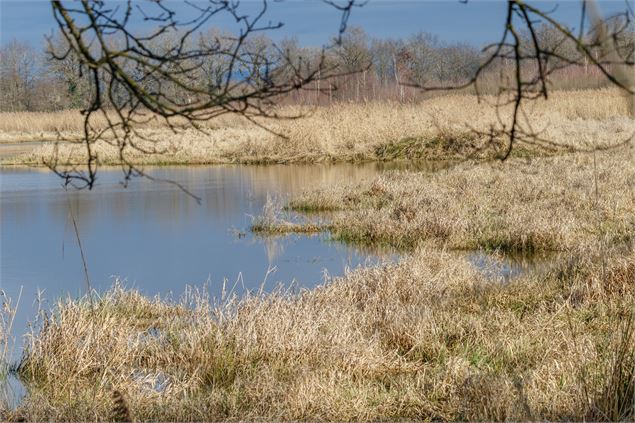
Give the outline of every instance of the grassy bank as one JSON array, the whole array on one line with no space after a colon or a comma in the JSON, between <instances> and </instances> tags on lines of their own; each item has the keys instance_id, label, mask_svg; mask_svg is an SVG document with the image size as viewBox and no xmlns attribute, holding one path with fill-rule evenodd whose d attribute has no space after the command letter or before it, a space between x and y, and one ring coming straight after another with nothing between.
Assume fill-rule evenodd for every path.
<instances>
[{"instance_id":1,"label":"grassy bank","mask_svg":"<svg viewBox=\"0 0 635 423\"><path fill-rule=\"evenodd\" d=\"M627 242L635 237L635 200L632 195L635 166L628 148L616 151L592 154L576 154L530 160L512 159L502 163L498 162L476 164L468 162L433 173L391 171L355 186L342 185L307 193L291 200L288 207L299 212L330 212L327 221L321 224L323 230L329 230L335 239L365 245L383 245L404 250L413 250L422 245L434 245L452 249L494 249L512 252L565 251L600 242L610 245ZM286 233L294 229L283 221L277 226L273 217L262 218L268 224L253 227L256 231L274 233L284 226Z\"/></svg>"},{"instance_id":2,"label":"grassy bank","mask_svg":"<svg viewBox=\"0 0 635 423\"><path fill-rule=\"evenodd\" d=\"M487 137L474 135L471 128L487 132L497 121L495 109L488 105L487 98L479 104L474 96L447 96L423 101L417 104L379 103L338 104L313 109L283 106L278 112L285 116L306 115L300 119L262 121L273 133L258 127L238 117L228 116L209 122L205 133L193 130L182 130L175 134L156 122L139 129L146 136L156 140L157 144L136 140L143 149L158 151L154 154L145 154L128 146L127 157L137 164L203 164L236 162L249 163L269 163L387 160L411 158L440 159L463 158L467 156L488 157L495 151L487 145ZM526 110L535 130L545 129L542 137L557 142L558 147L544 150L530 144L518 145L516 152L523 155L548 155L573 149L615 144L627 138L635 128L628 116L626 99L618 90L599 90L555 92L548 102L539 100ZM56 114L0 114L0 141L39 140L56 140L58 130L62 140L77 140L81 138L81 116L76 112L69 111ZM37 165L52 157L55 151L54 145L45 145L29 153L3 160L2 164ZM57 155L62 162L79 163L84 161L85 148L78 144L64 143L59 145ZM102 165L116 165L120 161L118 148L103 141L93 146Z\"/></svg>"},{"instance_id":3,"label":"grassy bank","mask_svg":"<svg viewBox=\"0 0 635 423\"><path fill-rule=\"evenodd\" d=\"M279 292L272 295L232 299L214 307L204 295L191 292L180 302L146 298L133 291L116 288L95 300L94 310L87 299L61 302L33 336L19 370L29 387L29 394L17 411L4 413L3 419L50 420L106 420L124 416L137 420L288 420L366 421L405 419L442 420L628 420L633 418L634 298L635 256L586 249L576 252L545 276L527 276L508 286L487 279L464 259L448 253L422 249L400 264L357 270L313 290L294 295Z\"/></svg>"}]
</instances>

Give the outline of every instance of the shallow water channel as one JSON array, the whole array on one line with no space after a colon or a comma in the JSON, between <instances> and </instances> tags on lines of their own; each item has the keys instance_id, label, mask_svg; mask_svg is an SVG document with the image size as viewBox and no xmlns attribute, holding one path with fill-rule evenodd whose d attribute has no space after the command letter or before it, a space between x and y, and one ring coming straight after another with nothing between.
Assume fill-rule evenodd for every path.
<instances>
[{"instance_id":1,"label":"shallow water channel","mask_svg":"<svg viewBox=\"0 0 635 423\"><path fill-rule=\"evenodd\" d=\"M174 293L177 298L187 285L207 285L212 295L220 295L224 280L239 292L259 289L262 283L267 291L281 283L287 285L293 282L299 287L311 287L324 281L325 273L332 276L344 274L345 269L398 259L398 254L358 249L329 240L328 234L260 237L249 232L253 216L260 215L268 197L284 203L287 198L310 189L357 182L402 165L372 163L368 164L175 167L151 168L148 172L157 177L178 181L202 199L200 205L174 185L135 178L126 189L120 183L122 175L119 170L100 170L98 187L90 191L64 190L58 177L45 170L0 169L1 242L0 247L0 287L15 304L20 299L11 333L16 340L13 356L16 360L21 350L21 336L28 331L28 321L36 315L38 291L48 306L61 296L79 296L87 292L84 271L70 213L71 208L79 230L92 288L101 292L111 287L116 277L147 295ZM509 262L499 270L510 278L524 271L523 267ZM476 266L483 266L484 255L475 253L467 255Z\"/></svg>"}]
</instances>

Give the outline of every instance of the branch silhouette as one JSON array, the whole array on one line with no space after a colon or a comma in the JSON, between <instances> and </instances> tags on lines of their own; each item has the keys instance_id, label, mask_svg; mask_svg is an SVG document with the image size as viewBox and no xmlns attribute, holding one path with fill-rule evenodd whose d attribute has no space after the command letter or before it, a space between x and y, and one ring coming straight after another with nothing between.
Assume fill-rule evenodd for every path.
<instances>
[{"instance_id":1,"label":"branch silhouette","mask_svg":"<svg viewBox=\"0 0 635 423\"><path fill-rule=\"evenodd\" d=\"M635 81L633 69L635 62L635 32L633 28L633 10L626 0L624 11L603 20L596 0L580 0L581 21L578 33L553 17L556 8L546 9L522 0L508 0L502 34L498 42L487 46L483 49L484 59L471 78L463 83L452 85L432 85L410 81L402 84L428 92L473 89L481 102L484 97L479 88L479 83L484 73L491 70L499 70L499 81L494 103L498 121L486 132L478 132L488 139L490 145L498 146L502 141L506 143L499 152L498 157L503 160L508 159L516 142L524 142L551 149L555 142L542 138L540 132L533 129L524 111L526 103L542 98L547 99L551 90L551 77L558 71L571 66L593 66L614 86L618 87L629 99L632 114L635 91ZM628 139L616 143L616 147L632 140L632 134ZM505 107L511 107L511 113L504 113ZM568 45L576 48L567 50ZM590 26L585 30L586 23Z\"/></svg>"},{"instance_id":2,"label":"branch silhouette","mask_svg":"<svg viewBox=\"0 0 635 423\"><path fill-rule=\"evenodd\" d=\"M91 189L96 182L99 163L95 143L101 140L116 147L126 183L133 176L149 176L128 158L131 151L152 154L162 153L156 137L140 131L139 127L151 121L162 121L173 133L188 126L203 131L202 123L228 113L241 115L253 122L257 118L280 118L273 107L277 99L288 93L303 89L318 79L327 81L347 73L326 62L325 53L332 45L323 47L321 53L311 58L295 57L272 41L263 46L258 43L258 35L281 28L284 23L267 21L269 0L260 0L254 13L244 13L240 1L216 0L179 3L179 11L173 2L161 0L143 2L110 2L102 0L81 0L77 2L53 0L51 4L54 16L66 45L66 49L54 50L53 39L49 40L52 59L63 60L71 55L80 59L78 72L87 74L91 85L91 98L88 106L83 110L83 130L84 162L79 166L55 155L46 162L47 166L63 179L66 185ZM326 7L334 7L341 15L336 43L340 41L352 9L365 4L356 0L322 0ZM216 18L228 19L235 24L235 32L212 35L203 31ZM134 25L139 21L152 24L154 28L146 32L135 30ZM101 115L107 123L105 128L93 125L95 115ZM333 86L325 86L322 91L332 90Z\"/></svg>"}]
</instances>

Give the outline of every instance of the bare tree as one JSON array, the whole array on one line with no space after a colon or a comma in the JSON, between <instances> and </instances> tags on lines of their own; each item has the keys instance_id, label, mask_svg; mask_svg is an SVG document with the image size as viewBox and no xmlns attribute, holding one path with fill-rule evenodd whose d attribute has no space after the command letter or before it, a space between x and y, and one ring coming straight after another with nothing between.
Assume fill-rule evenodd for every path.
<instances>
[{"instance_id":1,"label":"bare tree","mask_svg":"<svg viewBox=\"0 0 635 423\"><path fill-rule=\"evenodd\" d=\"M365 31L359 27L353 27L342 37L341 42L338 47L334 52L337 58L339 66L345 71L352 73L368 67L372 59L369 47L369 38Z\"/></svg>"},{"instance_id":2,"label":"bare tree","mask_svg":"<svg viewBox=\"0 0 635 423\"><path fill-rule=\"evenodd\" d=\"M13 40L0 50L0 98L3 109L9 111L15 111L32 110L35 98L35 87L37 79L39 66L38 62L39 56L35 50L28 44Z\"/></svg>"},{"instance_id":3,"label":"bare tree","mask_svg":"<svg viewBox=\"0 0 635 423\"><path fill-rule=\"evenodd\" d=\"M67 47L64 51L52 49L57 60L66 60L73 55L78 59L78 71L90 84L90 100L84 111L85 164L81 168L54 158L47 164L70 185L90 188L94 185L99 161L93 145L100 139L118 148L125 180L144 173L129 160L129 152L158 153L156 140L138 131L139 124L159 119L176 132L183 124L203 130L201 123L227 113L238 113L257 124L259 117L279 117L272 107L282 95L303 89L331 90L332 84L317 83L337 76L353 75L357 101L366 83L366 71L374 62L382 76L392 73L398 84L408 85L425 91L471 89L481 98L481 78L494 72L500 75L494 106L499 110L497 122L484 134L506 159L517 140L554 148L553 143L532 127L524 112L524 104L539 98L549 98L554 74L568 67L591 67L626 93L634 94L633 81L628 69L634 65L633 12L627 3L623 13L605 20L601 19L594 0L581 0L581 21L576 31L566 26L541 4L517 0L507 0L501 39L479 53L465 45L446 45L423 33L405 44L391 44L392 62L384 53L380 58L362 29L344 32L351 9L360 5L359 0L321 0L341 12L340 28L334 44L316 53L305 51L292 42L275 43L265 35L283 24L266 21L268 1L262 0L258 12L244 14L238 1L218 0L180 4L189 9L188 19L178 15L172 3L163 0L111 3L104 0L80 0L76 2L52 0L53 12ZM209 32L213 20L220 16L228 17L236 24L233 32ZM135 31L133 22L140 19L154 25L153 29L145 32ZM94 127L90 118L99 113L110 123L106 128Z\"/></svg>"},{"instance_id":4,"label":"bare tree","mask_svg":"<svg viewBox=\"0 0 635 423\"><path fill-rule=\"evenodd\" d=\"M342 73L353 75L353 83L355 87L355 100L359 102L360 96L360 92L365 84L366 80L366 70L372 65L372 58L369 46L369 38L365 31L359 27L353 27L342 37L338 47L334 50L335 62Z\"/></svg>"},{"instance_id":5,"label":"bare tree","mask_svg":"<svg viewBox=\"0 0 635 423\"><path fill-rule=\"evenodd\" d=\"M443 80L457 83L469 79L477 70L481 63L481 56L477 49L467 44L460 43L440 47L438 52L439 64L436 68L435 77L439 80Z\"/></svg>"},{"instance_id":6,"label":"bare tree","mask_svg":"<svg viewBox=\"0 0 635 423\"><path fill-rule=\"evenodd\" d=\"M405 46L405 50L401 52L402 62L404 69L401 73L402 81L411 81L421 85L430 80L438 81L437 75L442 65L440 51L439 52L440 44L436 36L423 32L419 32L410 38Z\"/></svg>"},{"instance_id":7,"label":"bare tree","mask_svg":"<svg viewBox=\"0 0 635 423\"><path fill-rule=\"evenodd\" d=\"M61 33L49 39L47 54L50 58L64 56L58 60L47 60L45 66L46 71L53 80L58 81L63 88L67 102L66 107L75 109L85 107L90 97L91 85L89 75L82 71L81 63L77 54L73 52L66 54L62 53L68 50L68 43Z\"/></svg>"},{"instance_id":8,"label":"bare tree","mask_svg":"<svg viewBox=\"0 0 635 423\"><path fill-rule=\"evenodd\" d=\"M52 0L54 16L68 47L64 52L52 50L57 60L67 60L71 54L79 58L81 73L88 73L92 87L90 103L84 110L85 165L81 167L65 163L55 156L47 165L69 184L81 188L94 186L99 162L93 145L100 139L117 147L125 181L134 176L147 175L129 160L128 153L134 150L149 154L159 153L156 147L157 141L138 131L138 125L154 120L161 120L175 132L184 122L202 131L201 123L227 113L237 113L256 123L255 117L277 117L271 106L281 95L303 88L318 78L328 79L342 72L326 65L324 50L317 59L318 63L301 69L276 44L257 37L281 27L283 23L267 21L268 0L261 0L259 10L252 14L244 13L239 1L209 0L203 3L184 2L178 15L173 2L159 0L143 2L108 2L104 0L81 0L77 2ZM236 23L232 35L201 40L200 35L216 19L223 16ZM359 4L357 0L322 0L325 4L341 12L338 41L345 30L350 11ZM154 28L144 33L133 29L134 22L139 20L154 24ZM91 117L100 113L108 123L106 129L93 126ZM214 70L210 76L210 65Z\"/></svg>"},{"instance_id":9,"label":"bare tree","mask_svg":"<svg viewBox=\"0 0 635 423\"><path fill-rule=\"evenodd\" d=\"M379 81L384 84L394 81L396 71L394 66L395 60L394 58L404 49L404 44L402 40L396 40L390 39L384 40L375 39L371 40L370 53L373 60L373 68Z\"/></svg>"}]
</instances>

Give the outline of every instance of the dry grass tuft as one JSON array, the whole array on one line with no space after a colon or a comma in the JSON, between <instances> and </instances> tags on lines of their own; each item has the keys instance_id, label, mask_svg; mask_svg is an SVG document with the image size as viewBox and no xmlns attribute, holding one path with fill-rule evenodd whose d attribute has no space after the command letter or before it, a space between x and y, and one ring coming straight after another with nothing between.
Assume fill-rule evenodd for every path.
<instances>
[{"instance_id":1,"label":"dry grass tuft","mask_svg":"<svg viewBox=\"0 0 635 423\"><path fill-rule=\"evenodd\" d=\"M262 214L254 218L250 230L255 233L259 233L269 235L295 233L302 233L306 234L322 232L326 230L324 226L317 223L306 222L302 223L292 222L289 217L285 215L280 201L273 200L269 195L266 201Z\"/></svg>"},{"instance_id":2,"label":"dry grass tuft","mask_svg":"<svg viewBox=\"0 0 635 423\"><path fill-rule=\"evenodd\" d=\"M615 365L633 355L634 345L615 328L632 318L633 296L632 282L635 254L610 253L609 264L603 272L599 253L586 249L561 262L552 272L540 277L526 277L506 286L487 279L464 259L451 254L424 249L399 264L357 270L313 290L294 295L281 291L270 295L233 298L215 306L203 293L188 292L180 303L148 298L118 287L103 295L92 312L86 300L68 300L59 304L43 329L32 337L20 369L31 390L19 410L29 420L82 420L111 418L113 389L125 394L128 406L139 420L294 420L367 421L407 419L440 420L581 420L589 416L608 421L607 406L615 405L623 419L633 419L633 411L624 395L632 377Z\"/></svg>"},{"instance_id":3,"label":"dry grass tuft","mask_svg":"<svg viewBox=\"0 0 635 423\"><path fill-rule=\"evenodd\" d=\"M635 205L629 193L635 177L635 166L627 149L608 153L597 153L595 167L593 154L578 154L532 160L512 159L503 163L497 162L479 164L465 163L434 173L390 172L354 187L338 186L308 193L290 201L289 208L299 211L331 211L331 220L325 226L336 239L367 245L384 245L409 250L430 242L456 249L484 249L531 253L538 251L563 251L601 241L610 244L623 243L635 237Z\"/></svg>"},{"instance_id":4,"label":"dry grass tuft","mask_svg":"<svg viewBox=\"0 0 635 423\"><path fill-rule=\"evenodd\" d=\"M632 313L618 323L617 333L619 334L619 341L615 343L611 352L612 357L606 377L600 393L594 400L593 406L588 417L589 420L602 421L627 421L635 418L635 346L635 319ZM635 272L631 271L631 281L635 281Z\"/></svg>"}]
</instances>

